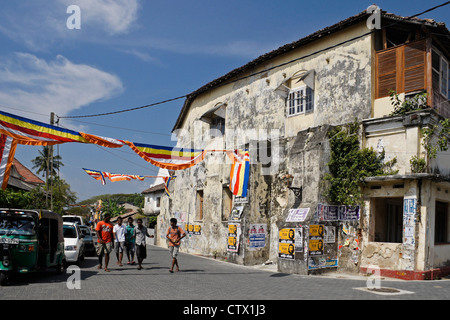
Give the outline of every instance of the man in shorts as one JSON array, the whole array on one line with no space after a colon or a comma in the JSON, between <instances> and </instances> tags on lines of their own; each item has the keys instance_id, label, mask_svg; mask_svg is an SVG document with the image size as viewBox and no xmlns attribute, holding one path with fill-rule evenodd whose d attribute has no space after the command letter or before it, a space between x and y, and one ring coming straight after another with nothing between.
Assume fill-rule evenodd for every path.
<instances>
[{"instance_id":1,"label":"man in shorts","mask_svg":"<svg viewBox=\"0 0 450 320\"><path fill-rule=\"evenodd\" d=\"M182 228L178 226L177 225L177 219L171 217L170 221L170 225L171 225L168 229L166 235L166 237L169 241L169 251L171 255L172 259L172 263L169 272L173 273L173 269L175 265L176 267L176 271L179 271L179 267L177 259L180 243L181 245L181 239L183 239L186 235Z\"/></svg>"},{"instance_id":2,"label":"man in shorts","mask_svg":"<svg viewBox=\"0 0 450 320\"><path fill-rule=\"evenodd\" d=\"M113 226L110 222L110 215L105 213L104 220L97 223L96 228L97 235L98 239L97 253L99 261L98 269L102 269L102 258L105 254L105 271L109 272L108 266L109 260L109 255L112 250L113 246Z\"/></svg>"},{"instance_id":3,"label":"man in shorts","mask_svg":"<svg viewBox=\"0 0 450 320\"><path fill-rule=\"evenodd\" d=\"M140 270L143 269L142 264L143 260L147 257L146 240L146 237L154 237L149 235L147 229L143 224L142 219L137 219L137 225L135 228L136 250L136 255L138 262L138 268L136 269Z\"/></svg>"},{"instance_id":4,"label":"man in shorts","mask_svg":"<svg viewBox=\"0 0 450 320\"><path fill-rule=\"evenodd\" d=\"M117 224L114 226L113 231L115 241L114 245L117 259L117 265L122 266L123 253L125 248L125 246L126 226L122 224L122 217L118 217L117 220Z\"/></svg>"}]
</instances>

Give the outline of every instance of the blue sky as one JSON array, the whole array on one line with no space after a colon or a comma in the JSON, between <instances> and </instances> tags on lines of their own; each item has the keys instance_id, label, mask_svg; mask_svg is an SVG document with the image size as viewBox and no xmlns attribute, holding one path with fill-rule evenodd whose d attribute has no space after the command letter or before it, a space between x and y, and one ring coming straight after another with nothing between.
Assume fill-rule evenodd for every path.
<instances>
[{"instance_id":1,"label":"blue sky","mask_svg":"<svg viewBox=\"0 0 450 320\"><path fill-rule=\"evenodd\" d=\"M48 123L52 111L60 117L102 113L137 107L188 94L207 83L263 54L365 10L373 1L347 1L239 0L153 1L135 0L23 0L19 1L2 1L0 5L0 110ZM92 145L70 143L55 148L65 164L60 174L71 186L81 201L97 194L142 192L153 180L108 183L104 187L82 171L82 167L116 173L155 175L159 170L143 160L128 148L107 149ZM184 101L184 99L157 106L115 115L70 120L61 118L60 125L67 128L103 136L150 144L175 145L171 137L171 131ZM376 1L383 10L405 16L415 14L445 1L427 1ZM30 160L37 156L39 147L17 146L16 158L28 167L32 167ZM66 12L69 5L78 5L81 10L81 29L68 29L66 23L71 14ZM450 5L421 16L449 24Z\"/></svg>"}]
</instances>

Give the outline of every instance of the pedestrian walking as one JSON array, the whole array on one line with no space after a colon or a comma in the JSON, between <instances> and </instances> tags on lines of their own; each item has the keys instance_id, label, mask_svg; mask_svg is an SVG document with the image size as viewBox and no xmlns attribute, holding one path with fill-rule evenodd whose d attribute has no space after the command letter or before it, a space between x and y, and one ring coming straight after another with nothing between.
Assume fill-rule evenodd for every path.
<instances>
[{"instance_id":1,"label":"pedestrian walking","mask_svg":"<svg viewBox=\"0 0 450 320\"><path fill-rule=\"evenodd\" d=\"M128 264L134 265L135 263L134 259L135 255L135 244L136 240L135 235L135 227L133 224L133 219L134 218L130 217L128 219L128 223L126 227L125 247L128 260Z\"/></svg>"},{"instance_id":2,"label":"pedestrian walking","mask_svg":"<svg viewBox=\"0 0 450 320\"><path fill-rule=\"evenodd\" d=\"M136 250L136 255L138 262L138 268L136 269L140 270L143 269L142 264L143 260L147 257L146 242L146 236L149 237L153 237L148 234L147 227L143 226L142 219L137 219L137 225L135 228Z\"/></svg>"},{"instance_id":3,"label":"pedestrian walking","mask_svg":"<svg viewBox=\"0 0 450 320\"><path fill-rule=\"evenodd\" d=\"M166 237L169 241L169 251L171 255L172 259L172 263L169 272L173 273L173 269L175 265L176 267L176 271L180 271L177 258L179 252L179 248L181 243L181 239L183 239L186 235L182 228L178 226L177 225L177 219L175 218L171 218L170 221L170 226L167 231L166 236Z\"/></svg>"},{"instance_id":4,"label":"pedestrian walking","mask_svg":"<svg viewBox=\"0 0 450 320\"><path fill-rule=\"evenodd\" d=\"M114 244L117 260L117 265L122 266L123 253L125 248L125 246L126 226L122 224L123 219L119 216L117 219L117 224L114 226L113 231L115 243Z\"/></svg>"},{"instance_id":5,"label":"pedestrian walking","mask_svg":"<svg viewBox=\"0 0 450 320\"><path fill-rule=\"evenodd\" d=\"M113 226L110 222L110 215L105 213L104 220L97 223L96 228L97 236L98 240L97 252L99 263L98 269L102 269L102 264L103 254L105 257L105 266L104 270L108 272L110 271L108 268L110 253L113 247Z\"/></svg>"}]
</instances>

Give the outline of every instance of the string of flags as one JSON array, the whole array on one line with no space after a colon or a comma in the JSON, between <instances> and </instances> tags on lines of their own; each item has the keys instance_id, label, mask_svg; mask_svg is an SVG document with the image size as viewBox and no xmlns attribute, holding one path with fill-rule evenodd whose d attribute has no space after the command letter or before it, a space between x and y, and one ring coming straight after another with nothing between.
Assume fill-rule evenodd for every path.
<instances>
[{"instance_id":1,"label":"string of flags","mask_svg":"<svg viewBox=\"0 0 450 320\"><path fill-rule=\"evenodd\" d=\"M82 143L89 143L111 148L120 148L124 146L130 147L135 153L148 162L158 167L170 170L181 170L189 168L203 161L207 152L225 152L232 161L232 168L230 174L230 190L237 196L245 196L248 188L249 164L248 150L205 150L186 148L171 147L140 143L94 135L63 128L33 120L5 112L0 111L0 177L2 184L2 189L5 190L7 186L14 156L17 145L46 146L71 142ZM148 176L113 174L96 170L84 169L91 176L105 184L106 178L112 181L119 181L137 179L141 181ZM173 177L163 177L166 191L168 194L168 186Z\"/></svg>"}]
</instances>

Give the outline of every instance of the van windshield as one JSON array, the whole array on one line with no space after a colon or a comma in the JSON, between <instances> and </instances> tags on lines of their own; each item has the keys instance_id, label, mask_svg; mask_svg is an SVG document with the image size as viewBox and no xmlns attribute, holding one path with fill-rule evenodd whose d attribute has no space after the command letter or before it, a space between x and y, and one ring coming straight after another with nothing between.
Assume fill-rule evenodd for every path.
<instances>
[{"instance_id":1,"label":"van windshield","mask_svg":"<svg viewBox=\"0 0 450 320\"><path fill-rule=\"evenodd\" d=\"M0 235L35 235L35 221L30 217L20 215L12 214L13 215L0 214Z\"/></svg>"},{"instance_id":2,"label":"van windshield","mask_svg":"<svg viewBox=\"0 0 450 320\"><path fill-rule=\"evenodd\" d=\"M80 224L81 222L81 218L77 217L73 217L63 216L63 221L66 222L76 223Z\"/></svg>"}]
</instances>

